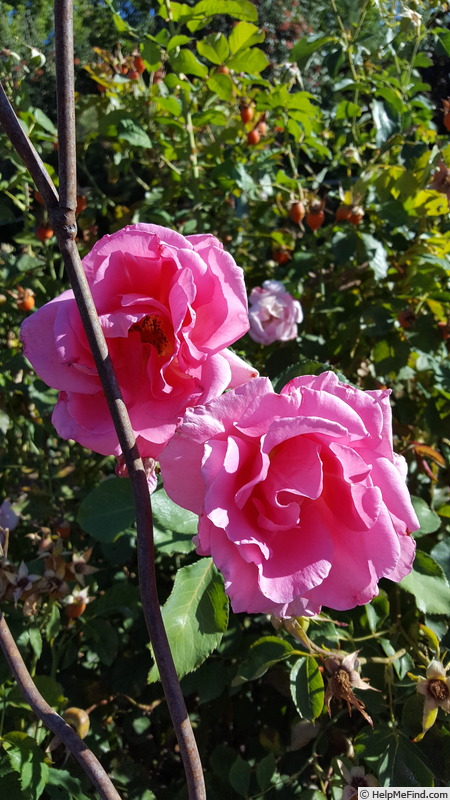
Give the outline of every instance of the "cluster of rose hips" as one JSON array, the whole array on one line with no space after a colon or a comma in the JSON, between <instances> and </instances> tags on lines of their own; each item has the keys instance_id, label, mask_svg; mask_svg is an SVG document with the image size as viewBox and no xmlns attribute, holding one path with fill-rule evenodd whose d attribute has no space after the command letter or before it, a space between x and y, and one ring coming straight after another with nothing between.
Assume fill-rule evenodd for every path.
<instances>
[{"instance_id":1,"label":"cluster of rose hips","mask_svg":"<svg viewBox=\"0 0 450 800\"><path fill-rule=\"evenodd\" d=\"M266 113L262 113L258 118L252 129L247 134L247 141L249 145L253 146L258 144L262 136L263 136L267 133ZM244 125L248 125L254 120L255 112L253 106L243 102L240 107L240 113L241 119Z\"/></svg>"},{"instance_id":2,"label":"cluster of rose hips","mask_svg":"<svg viewBox=\"0 0 450 800\"><path fill-rule=\"evenodd\" d=\"M306 209L304 204L301 200L297 200L291 203L289 210L289 217L295 224L300 224L304 219L309 228L314 231L321 227L325 223L324 201L318 198L314 198L309 204L308 209ZM335 218L337 222L347 221L354 225L358 225L364 217L364 209L359 205L351 205L341 203L336 212Z\"/></svg>"},{"instance_id":3,"label":"cluster of rose hips","mask_svg":"<svg viewBox=\"0 0 450 800\"><path fill-rule=\"evenodd\" d=\"M325 213L324 209L325 201L318 198L313 198L307 205L300 199L291 201L288 213L291 221L297 225L301 225L304 219L307 226L313 231L317 230L325 223ZM347 221L354 225L358 225L364 217L364 210L361 205L341 203L338 208L335 215L336 222L340 222ZM273 257L276 262L281 265L290 260L291 256L289 250L284 248L273 251Z\"/></svg>"}]
</instances>

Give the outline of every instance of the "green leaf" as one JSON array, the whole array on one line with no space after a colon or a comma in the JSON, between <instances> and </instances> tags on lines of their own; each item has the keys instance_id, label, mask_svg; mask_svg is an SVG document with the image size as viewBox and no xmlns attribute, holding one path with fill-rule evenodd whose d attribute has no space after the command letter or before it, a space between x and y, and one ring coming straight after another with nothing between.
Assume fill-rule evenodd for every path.
<instances>
[{"instance_id":1,"label":"green leaf","mask_svg":"<svg viewBox=\"0 0 450 800\"><path fill-rule=\"evenodd\" d=\"M228 624L228 601L224 592L223 579L216 569L211 559L204 558L178 571L171 594L162 609L163 618L177 673L180 678L196 669L219 644ZM150 670L148 679L150 683L159 679L159 671L156 663Z\"/></svg>"},{"instance_id":2,"label":"green leaf","mask_svg":"<svg viewBox=\"0 0 450 800\"><path fill-rule=\"evenodd\" d=\"M228 776L231 787L240 795L244 797L248 797L249 786L251 773L251 769L250 764L239 755L231 767Z\"/></svg>"},{"instance_id":3,"label":"green leaf","mask_svg":"<svg viewBox=\"0 0 450 800\"><path fill-rule=\"evenodd\" d=\"M208 74L208 68L198 60L194 54L189 50L185 49L181 49L176 55L171 55L169 58L169 62L174 72L178 74L183 73L187 75L193 75L202 78L206 77Z\"/></svg>"},{"instance_id":4,"label":"green leaf","mask_svg":"<svg viewBox=\"0 0 450 800\"><path fill-rule=\"evenodd\" d=\"M387 141L393 133L397 130L398 126L397 121L392 118L388 111L388 109L383 101L373 100L371 106L376 133L375 140L377 147L381 147L386 144Z\"/></svg>"},{"instance_id":5,"label":"green leaf","mask_svg":"<svg viewBox=\"0 0 450 800\"><path fill-rule=\"evenodd\" d=\"M273 753L270 753L262 759L256 766L256 775L259 787L262 792L266 792L269 788L271 786L273 777L276 772L276 761Z\"/></svg>"},{"instance_id":6,"label":"green leaf","mask_svg":"<svg viewBox=\"0 0 450 800\"><path fill-rule=\"evenodd\" d=\"M230 102L233 94L233 82L229 75L219 73L215 73L210 76L207 82L207 86L210 91L214 93L222 100L226 102Z\"/></svg>"},{"instance_id":7,"label":"green leaf","mask_svg":"<svg viewBox=\"0 0 450 800\"><path fill-rule=\"evenodd\" d=\"M111 542L120 534L130 527L135 518L135 510L131 482L127 479L114 477L104 481L88 495L81 502L77 520L82 529L99 541L106 542Z\"/></svg>"},{"instance_id":8,"label":"green leaf","mask_svg":"<svg viewBox=\"0 0 450 800\"><path fill-rule=\"evenodd\" d=\"M350 101L342 100L338 105L334 113L334 119L348 119L357 117L361 115L362 111L361 106L358 105Z\"/></svg>"},{"instance_id":9,"label":"green leaf","mask_svg":"<svg viewBox=\"0 0 450 800\"><path fill-rule=\"evenodd\" d=\"M252 47L241 51L228 61L229 68L239 72L243 72L250 75L256 75L263 71L268 66L269 61L264 51L256 47Z\"/></svg>"},{"instance_id":10,"label":"green leaf","mask_svg":"<svg viewBox=\"0 0 450 800\"><path fill-rule=\"evenodd\" d=\"M45 788L47 782L49 769L47 764L44 762L45 754L34 739L21 732L16 731L8 733L2 737L3 744L7 743L6 754L12 768L19 774L22 791L31 790L33 793L33 800L38 800Z\"/></svg>"},{"instance_id":11,"label":"green leaf","mask_svg":"<svg viewBox=\"0 0 450 800\"><path fill-rule=\"evenodd\" d=\"M151 72L156 71L162 65L161 51L159 46L148 38L143 40L142 51L142 55L147 68Z\"/></svg>"},{"instance_id":12,"label":"green leaf","mask_svg":"<svg viewBox=\"0 0 450 800\"><path fill-rule=\"evenodd\" d=\"M450 539L442 539L431 551L431 555L434 560L441 566L448 580L450 581Z\"/></svg>"},{"instance_id":13,"label":"green leaf","mask_svg":"<svg viewBox=\"0 0 450 800\"><path fill-rule=\"evenodd\" d=\"M230 51L227 40L221 32L217 34L212 34L197 42L196 46L199 55L209 60L212 64L220 65L224 63L228 57Z\"/></svg>"},{"instance_id":14,"label":"green leaf","mask_svg":"<svg viewBox=\"0 0 450 800\"><path fill-rule=\"evenodd\" d=\"M248 48L255 44L263 42L265 38L264 33L261 33L258 28L254 25L245 21L241 21L233 28L229 37L228 40L229 49L233 55L243 48Z\"/></svg>"},{"instance_id":15,"label":"green leaf","mask_svg":"<svg viewBox=\"0 0 450 800\"><path fill-rule=\"evenodd\" d=\"M254 680L265 674L270 667L287 658L292 654L293 648L287 641L276 636L266 636L256 641L250 648L247 659L239 665L236 676L232 682L232 686L237 686L247 681Z\"/></svg>"},{"instance_id":16,"label":"green leaf","mask_svg":"<svg viewBox=\"0 0 450 800\"><path fill-rule=\"evenodd\" d=\"M79 779L74 777L66 770L49 767L48 782L46 787L46 791L52 800L82 800L89 800L82 791L81 783Z\"/></svg>"},{"instance_id":17,"label":"green leaf","mask_svg":"<svg viewBox=\"0 0 450 800\"><path fill-rule=\"evenodd\" d=\"M151 148L151 141L148 135L138 122L131 117L125 116L123 111L119 110L115 110L100 118L99 129L99 133L110 138L116 138L120 140L126 141L133 146L142 147L147 149Z\"/></svg>"},{"instance_id":18,"label":"green leaf","mask_svg":"<svg viewBox=\"0 0 450 800\"><path fill-rule=\"evenodd\" d=\"M34 108L36 109L31 109L34 116L35 122L41 127L48 132L56 136L57 130L54 124L50 118L39 108Z\"/></svg>"},{"instance_id":19,"label":"green leaf","mask_svg":"<svg viewBox=\"0 0 450 800\"><path fill-rule=\"evenodd\" d=\"M92 616L107 616L119 613L126 617L134 614L140 602L140 597L138 588L125 579L116 582L100 596L95 601L89 608Z\"/></svg>"},{"instance_id":20,"label":"green leaf","mask_svg":"<svg viewBox=\"0 0 450 800\"><path fill-rule=\"evenodd\" d=\"M39 691L49 705L53 707L59 707L65 704L66 699L64 695L64 690L61 684L51 677L46 675L38 675L34 677L34 682Z\"/></svg>"},{"instance_id":21,"label":"green leaf","mask_svg":"<svg viewBox=\"0 0 450 800\"><path fill-rule=\"evenodd\" d=\"M229 117L223 112L218 109L212 109L204 111L196 112L192 115L192 122L194 127L199 128L208 125L224 126L227 124Z\"/></svg>"},{"instance_id":22,"label":"green leaf","mask_svg":"<svg viewBox=\"0 0 450 800\"><path fill-rule=\"evenodd\" d=\"M380 762L378 776L382 785L387 786L412 786L421 787L434 786L434 776L422 760L416 746L401 734L390 736L391 740Z\"/></svg>"},{"instance_id":23,"label":"green leaf","mask_svg":"<svg viewBox=\"0 0 450 800\"><path fill-rule=\"evenodd\" d=\"M381 280L387 276L389 265L387 259L387 253L382 243L369 234L360 233L359 238L365 251L369 264L373 271L377 280Z\"/></svg>"},{"instance_id":24,"label":"green leaf","mask_svg":"<svg viewBox=\"0 0 450 800\"><path fill-rule=\"evenodd\" d=\"M20 648L25 647L29 644L38 660L42 653L42 637L40 631L37 627L31 627L24 629L17 639L17 643Z\"/></svg>"},{"instance_id":25,"label":"green leaf","mask_svg":"<svg viewBox=\"0 0 450 800\"><path fill-rule=\"evenodd\" d=\"M324 684L322 675L319 669L317 661L311 657L303 657L298 659L291 671L290 677L291 693L294 702L300 717L313 722L322 713L324 702Z\"/></svg>"},{"instance_id":26,"label":"green leaf","mask_svg":"<svg viewBox=\"0 0 450 800\"><path fill-rule=\"evenodd\" d=\"M299 66L304 66L312 54L329 42L333 40L333 37L324 35L313 35L315 36L303 37L295 44L291 50L289 58L291 62L297 62Z\"/></svg>"},{"instance_id":27,"label":"green leaf","mask_svg":"<svg viewBox=\"0 0 450 800\"><path fill-rule=\"evenodd\" d=\"M173 35L169 40L167 44L167 51L169 52L174 49L180 47L189 43L193 40L190 37L183 35Z\"/></svg>"},{"instance_id":28,"label":"green leaf","mask_svg":"<svg viewBox=\"0 0 450 800\"><path fill-rule=\"evenodd\" d=\"M436 531L440 528L441 522L440 518L428 505L423 499L416 496L411 496L411 501L420 523L420 529L413 533L414 538L420 538L420 537Z\"/></svg>"},{"instance_id":29,"label":"green leaf","mask_svg":"<svg viewBox=\"0 0 450 800\"><path fill-rule=\"evenodd\" d=\"M446 55L450 56L450 31L445 28L437 27L433 29L433 34L436 36Z\"/></svg>"},{"instance_id":30,"label":"green leaf","mask_svg":"<svg viewBox=\"0 0 450 800\"><path fill-rule=\"evenodd\" d=\"M197 533L198 523L198 516L192 512L182 508L173 502L168 496L163 488L158 488L152 495L152 509L154 518L160 528L192 536Z\"/></svg>"},{"instance_id":31,"label":"green leaf","mask_svg":"<svg viewBox=\"0 0 450 800\"><path fill-rule=\"evenodd\" d=\"M252 22L256 22L258 17L258 13L256 8L250 0L200 0L191 10L192 15L201 20L208 16L213 16L217 14L227 14L238 20L246 20Z\"/></svg>"},{"instance_id":32,"label":"green leaf","mask_svg":"<svg viewBox=\"0 0 450 800\"><path fill-rule=\"evenodd\" d=\"M157 103L158 109L162 109L170 114L175 117L180 117L182 113L182 103L178 98L173 96L167 97L161 97L155 98L155 102Z\"/></svg>"},{"instance_id":33,"label":"green leaf","mask_svg":"<svg viewBox=\"0 0 450 800\"><path fill-rule=\"evenodd\" d=\"M45 633L47 640L51 643L56 637L59 633L62 627L60 610L56 604L53 604L47 612L48 614L44 628Z\"/></svg>"},{"instance_id":34,"label":"green leaf","mask_svg":"<svg viewBox=\"0 0 450 800\"><path fill-rule=\"evenodd\" d=\"M83 638L89 649L96 653L102 663L108 666L112 664L116 657L119 643L117 631L110 622L103 619L93 619L86 622L83 628Z\"/></svg>"},{"instance_id":35,"label":"green leaf","mask_svg":"<svg viewBox=\"0 0 450 800\"><path fill-rule=\"evenodd\" d=\"M431 556L421 551L417 551L413 569L411 573L402 580L399 585L404 590L414 595L418 609L424 613L449 616L450 612L450 588L443 570Z\"/></svg>"}]
</instances>

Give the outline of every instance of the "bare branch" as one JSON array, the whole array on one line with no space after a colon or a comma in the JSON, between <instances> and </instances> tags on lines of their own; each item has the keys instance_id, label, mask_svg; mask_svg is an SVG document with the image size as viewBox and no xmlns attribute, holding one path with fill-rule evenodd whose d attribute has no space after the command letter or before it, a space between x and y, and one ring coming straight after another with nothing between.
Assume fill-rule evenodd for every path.
<instances>
[{"instance_id":1,"label":"bare branch","mask_svg":"<svg viewBox=\"0 0 450 800\"><path fill-rule=\"evenodd\" d=\"M50 211L58 206L59 198L55 187L39 155L20 124L1 83L0 84L0 119L3 128L31 175L43 199L46 206Z\"/></svg>"},{"instance_id":2,"label":"bare branch","mask_svg":"<svg viewBox=\"0 0 450 800\"><path fill-rule=\"evenodd\" d=\"M3 615L0 612L0 645L24 698L36 715L62 742L77 760L96 788L103 800L121 800L119 795L107 774L96 757L74 730L66 723L64 719L51 708L38 691L28 671Z\"/></svg>"},{"instance_id":3,"label":"bare branch","mask_svg":"<svg viewBox=\"0 0 450 800\"><path fill-rule=\"evenodd\" d=\"M183 761L190 800L205 800L206 796L202 768L197 747L176 672L163 623L157 594L154 558L152 512L147 480L126 407L124 403L75 241L76 231L75 215L76 199L76 154L73 67L72 0L55 0L55 24L60 186L61 190L60 200L40 158L21 126L2 88L0 109L8 136L29 170L48 208L63 259L75 296L132 484L136 509L140 586L144 615ZM16 677L16 663L13 658L9 663Z\"/></svg>"}]
</instances>

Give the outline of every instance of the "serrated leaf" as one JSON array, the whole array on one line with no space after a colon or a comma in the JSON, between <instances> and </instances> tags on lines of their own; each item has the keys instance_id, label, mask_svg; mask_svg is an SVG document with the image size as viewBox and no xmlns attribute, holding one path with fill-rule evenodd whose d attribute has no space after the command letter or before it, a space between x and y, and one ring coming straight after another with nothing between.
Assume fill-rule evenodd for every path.
<instances>
[{"instance_id":1,"label":"serrated leaf","mask_svg":"<svg viewBox=\"0 0 450 800\"><path fill-rule=\"evenodd\" d=\"M293 647L287 641L276 636L266 636L256 641L250 648L249 653L245 661L239 665L236 677L232 680L232 686L237 686L244 682L257 679L266 673L270 667L283 660L289 657L293 651Z\"/></svg>"},{"instance_id":2,"label":"serrated leaf","mask_svg":"<svg viewBox=\"0 0 450 800\"><path fill-rule=\"evenodd\" d=\"M242 21L233 27L228 40L229 49L233 55L243 48L248 48L255 44L263 42L265 38L264 33L260 32L256 26L248 22Z\"/></svg>"},{"instance_id":3,"label":"serrated leaf","mask_svg":"<svg viewBox=\"0 0 450 800\"><path fill-rule=\"evenodd\" d=\"M269 61L264 51L256 47L252 47L244 50L240 50L235 56L228 61L229 68L239 72L243 72L250 75L257 75L265 69L268 65Z\"/></svg>"},{"instance_id":4,"label":"serrated leaf","mask_svg":"<svg viewBox=\"0 0 450 800\"><path fill-rule=\"evenodd\" d=\"M228 603L223 586L223 580L210 558L203 558L195 563L179 570L176 576L172 591L162 610L163 619L179 679L196 669L219 644L228 624ZM156 664L151 669L147 680L151 683L159 679L159 671Z\"/></svg>"},{"instance_id":5,"label":"serrated leaf","mask_svg":"<svg viewBox=\"0 0 450 800\"><path fill-rule=\"evenodd\" d=\"M77 520L82 529L99 541L106 542L111 542L121 533L130 527L135 518L135 510L131 482L127 479L116 477L105 480L81 501Z\"/></svg>"},{"instance_id":6,"label":"serrated leaf","mask_svg":"<svg viewBox=\"0 0 450 800\"><path fill-rule=\"evenodd\" d=\"M226 61L229 55L230 51L227 40L222 33L209 35L198 41L196 45L199 55L207 59L212 63L216 65L221 65Z\"/></svg>"},{"instance_id":7,"label":"serrated leaf","mask_svg":"<svg viewBox=\"0 0 450 800\"><path fill-rule=\"evenodd\" d=\"M202 78L206 77L208 74L208 68L198 60L192 51L185 49L180 49L178 53L169 57L169 62L174 72L178 74L183 73L187 75L193 75Z\"/></svg>"},{"instance_id":8,"label":"serrated leaf","mask_svg":"<svg viewBox=\"0 0 450 800\"><path fill-rule=\"evenodd\" d=\"M7 734L2 737L3 743L8 743L9 746L5 748L8 760L12 768L19 774L22 791L30 790L33 794L33 799L38 800L45 788L47 782L49 769L47 764L44 762L45 754L34 739L21 732L15 731Z\"/></svg>"},{"instance_id":9,"label":"serrated leaf","mask_svg":"<svg viewBox=\"0 0 450 800\"><path fill-rule=\"evenodd\" d=\"M214 93L222 100L227 102L231 101L233 93L233 82L229 75L218 73L216 72L210 76L207 82L207 86L210 91Z\"/></svg>"},{"instance_id":10,"label":"serrated leaf","mask_svg":"<svg viewBox=\"0 0 450 800\"><path fill-rule=\"evenodd\" d=\"M401 588L414 596L419 610L425 613L449 616L450 612L450 587L447 581L443 570L431 556L421 551L417 551L413 569L399 584Z\"/></svg>"},{"instance_id":11,"label":"serrated leaf","mask_svg":"<svg viewBox=\"0 0 450 800\"><path fill-rule=\"evenodd\" d=\"M198 516L192 512L182 508L173 502L162 487L152 494L152 509L154 518L160 528L192 536L197 533L198 523Z\"/></svg>"},{"instance_id":12,"label":"serrated leaf","mask_svg":"<svg viewBox=\"0 0 450 800\"><path fill-rule=\"evenodd\" d=\"M324 681L316 660L311 657L303 657L298 659L291 671L290 678L291 694L298 712L301 718L313 721L322 713L324 702Z\"/></svg>"},{"instance_id":13,"label":"serrated leaf","mask_svg":"<svg viewBox=\"0 0 450 800\"><path fill-rule=\"evenodd\" d=\"M416 496L411 496L412 504L419 520L420 526L419 530L413 533L414 538L418 538L438 530L441 524L440 518L428 505L423 499Z\"/></svg>"}]
</instances>

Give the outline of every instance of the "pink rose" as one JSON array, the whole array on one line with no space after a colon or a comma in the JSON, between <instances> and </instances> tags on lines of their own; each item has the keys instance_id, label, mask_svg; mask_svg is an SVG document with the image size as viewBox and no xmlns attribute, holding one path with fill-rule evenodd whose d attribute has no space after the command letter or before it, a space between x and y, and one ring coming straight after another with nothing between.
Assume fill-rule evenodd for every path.
<instances>
[{"instance_id":1,"label":"pink rose","mask_svg":"<svg viewBox=\"0 0 450 800\"><path fill-rule=\"evenodd\" d=\"M178 418L188 406L208 402L228 388L246 381L257 373L226 348L248 330L247 304L242 271L216 238L208 234L185 237L169 229L149 224L136 224L101 239L84 259L83 264L142 456L155 458L172 435ZM59 434L102 454L120 455L120 448L72 291L66 291L25 320L21 328L25 354L42 379L61 392L52 419Z\"/></svg>"},{"instance_id":2,"label":"pink rose","mask_svg":"<svg viewBox=\"0 0 450 800\"><path fill-rule=\"evenodd\" d=\"M249 312L250 329L249 334L254 341L266 345L270 344L276 341L287 341L297 338L297 324L303 320L303 314L300 302L294 299L285 289L282 283L275 280L268 280L263 282L262 287L255 287L251 292L249 298L251 306Z\"/></svg>"},{"instance_id":3,"label":"pink rose","mask_svg":"<svg viewBox=\"0 0 450 800\"><path fill-rule=\"evenodd\" d=\"M182 422L160 458L166 492L178 504L200 515L196 544L198 554L211 556L225 578L225 586L235 612L271 613L281 617L317 614L322 605L341 610L367 603L377 594L377 583L383 576L399 582L411 569L416 545L409 533L420 527L406 487L406 461L392 451L391 418L388 390L362 391L340 382L333 373L294 378L277 395L267 378L257 378L205 406L188 409Z\"/></svg>"}]
</instances>

